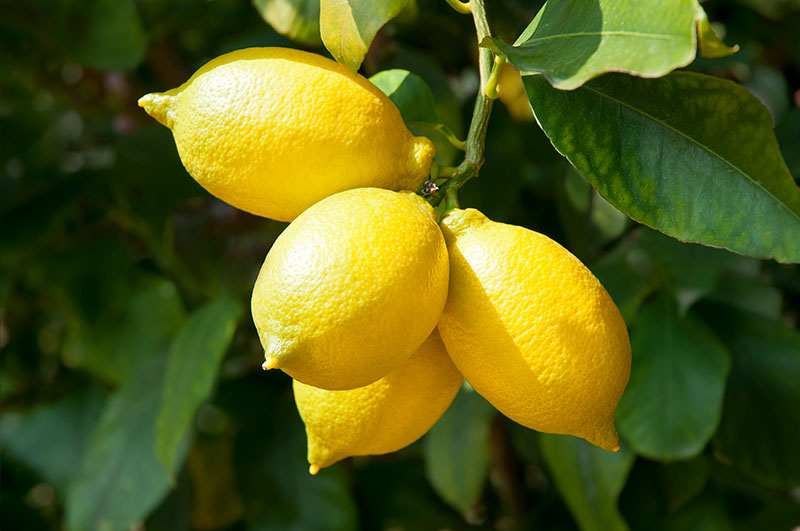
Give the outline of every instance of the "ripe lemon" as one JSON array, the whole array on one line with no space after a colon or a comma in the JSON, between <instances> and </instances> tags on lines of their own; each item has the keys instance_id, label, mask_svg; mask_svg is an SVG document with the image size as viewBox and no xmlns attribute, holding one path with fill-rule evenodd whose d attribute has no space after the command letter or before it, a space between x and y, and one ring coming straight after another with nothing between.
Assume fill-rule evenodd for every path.
<instances>
[{"instance_id":1,"label":"ripe lemon","mask_svg":"<svg viewBox=\"0 0 800 531\"><path fill-rule=\"evenodd\" d=\"M308 460L312 474L346 457L390 453L411 444L427 432L444 413L455 397L463 379L450 359L438 334L435 330L418 350L406 361L385 377L367 386L351 390L333 391L319 389L294 381L293 385L295 399L299 413L305 424L308 441Z\"/></svg>"},{"instance_id":2,"label":"ripe lemon","mask_svg":"<svg viewBox=\"0 0 800 531\"><path fill-rule=\"evenodd\" d=\"M361 75L353 76L346 67L319 55L287 48L249 48L222 55L205 65L181 86L163 93L148 94L139 100L139 105L158 121L172 130L180 157L188 172L209 192L236 207L254 214L288 222L314 203L337 192L353 188L372 186L396 190L415 189L428 173L435 150L428 138L413 136L406 127L398 110L387 96Z\"/></svg>"},{"instance_id":3,"label":"ripe lemon","mask_svg":"<svg viewBox=\"0 0 800 531\"><path fill-rule=\"evenodd\" d=\"M447 297L449 266L446 246L429 204L414 193L365 188L341 192L319 202L300 215L277 239L266 258L254 287L252 302L252 313L265 353L265 368L279 368L297 380L315 387L340 390L365 386L381 378L411 356L435 328Z\"/></svg>"},{"instance_id":4,"label":"ripe lemon","mask_svg":"<svg viewBox=\"0 0 800 531\"><path fill-rule=\"evenodd\" d=\"M527 427L545 432L576 435L607 450L618 450L618 439L614 424L614 411L629 378L631 358L627 331L618 309L600 283L580 261L557 243L543 235L520 227L493 222L475 209L455 210L444 217L441 225L448 246L451 268L448 300L439 325L441 336L454 362L467 381L485 398L509 418Z\"/></svg>"}]
</instances>

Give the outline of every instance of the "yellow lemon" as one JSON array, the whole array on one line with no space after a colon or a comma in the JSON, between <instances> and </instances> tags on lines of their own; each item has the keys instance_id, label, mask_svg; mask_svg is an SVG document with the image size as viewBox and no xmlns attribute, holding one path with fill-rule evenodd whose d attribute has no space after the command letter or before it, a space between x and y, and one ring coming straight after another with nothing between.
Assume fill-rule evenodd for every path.
<instances>
[{"instance_id":1,"label":"yellow lemon","mask_svg":"<svg viewBox=\"0 0 800 531\"><path fill-rule=\"evenodd\" d=\"M414 442L427 432L444 413L455 397L463 379L450 359L438 333L434 332L410 358L386 376L367 386L351 390L333 391L319 389L294 381L293 385L295 399L299 413L305 424L308 441L308 460L312 474L346 457L389 453L400 449Z\"/></svg>"},{"instance_id":2,"label":"yellow lemon","mask_svg":"<svg viewBox=\"0 0 800 531\"><path fill-rule=\"evenodd\" d=\"M139 105L158 121L172 130L180 158L190 174L212 194L240 209L277 220L290 221L311 205L334 193L352 188L372 186L396 190L415 189L428 173L434 153L433 144L426 138L413 136L406 127L398 110L387 96L361 75L353 76L346 67L319 55L292 49L271 47L243 49L220 56L204 66L182 85L164 93L149 94L139 99Z\"/></svg>"},{"instance_id":3,"label":"yellow lemon","mask_svg":"<svg viewBox=\"0 0 800 531\"><path fill-rule=\"evenodd\" d=\"M434 329L446 301L449 269L446 245L434 218L432 207L416 194L373 188L365 188L341 192L319 202L300 215L278 238L267 256L255 284L252 299L252 313L266 356L265 368L279 368L303 383L325 389L350 389L367 385L383 377L414 353Z\"/></svg>"},{"instance_id":4,"label":"yellow lemon","mask_svg":"<svg viewBox=\"0 0 800 531\"><path fill-rule=\"evenodd\" d=\"M543 235L521 227L492 222L474 208L447 213L441 224L449 250L451 268L448 300L439 325L441 336L456 366L474 389L508 417L524 426L544 432L576 435L607 450L618 450L618 439L614 424L615 408L629 378L631 358L627 329L615 304L600 283L580 261L557 243Z\"/></svg>"}]
</instances>

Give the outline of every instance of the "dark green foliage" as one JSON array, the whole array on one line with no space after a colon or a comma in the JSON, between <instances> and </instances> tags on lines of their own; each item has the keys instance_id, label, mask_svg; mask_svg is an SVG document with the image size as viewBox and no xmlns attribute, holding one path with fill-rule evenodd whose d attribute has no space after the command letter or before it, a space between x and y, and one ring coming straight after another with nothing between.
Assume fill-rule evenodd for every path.
<instances>
[{"instance_id":1,"label":"dark green foliage","mask_svg":"<svg viewBox=\"0 0 800 531\"><path fill-rule=\"evenodd\" d=\"M540 122L515 122L499 101L494 104L480 177L465 183L461 205L479 208L494 220L527 226L559 241L592 268L620 307L632 335L634 373L617 415L623 450L615 455L568 436L541 435L508 421L466 388L428 437L393 455L349 459L309 477L303 428L293 404L288 376L261 372L262 351L248 312L250 291L266 252L285 225L240 212L206 194L182 169L170 134L135 105L139 95L176 86L210 58L244 46L298 46L265 24L259 13L316 52L317 26L304 18L316 12L315 1L161 0L4 1L0 18L0 408L0 528L25 530L182 529L635 529L790 529L800 523L797 489L800 484L800 273L798 266L758 260L669 238L625 216L684 240L695 240L754 256L795 262L799 257L800 99L800 12L795 1L710 0L702 4L727 44L739 44L741 52L717 59L697 58L686 71L651 80L613 72L581 83L612 68L621 55L633 70L652 74L684 64L697 55L684 20L702 21L692 0L671 21L685 38L658 58L628 51L624 39L583 38L573 51L584 58L569 65L569 49L535 42L522 51L511 46L523 32L549 38L571 29L544 24L564 17L557 0L531 25L543 2L486 1L495 40L511 62L530 69L525 84ZM454 13L443 0L417 0L377 34L360 70L393 97L416 134L431 134L442 166L459 164L461 154L445 137L466 138L475 92L475 33L470 18ZM624 6L650 29L643 2L565 1L571 25L615 29L607 6ZM707 56L724 53L705 29ZM283 4L301 6L297 13L268 11ZM546 78L573 89L556 90Z\"/></svg>"}]
</instances>

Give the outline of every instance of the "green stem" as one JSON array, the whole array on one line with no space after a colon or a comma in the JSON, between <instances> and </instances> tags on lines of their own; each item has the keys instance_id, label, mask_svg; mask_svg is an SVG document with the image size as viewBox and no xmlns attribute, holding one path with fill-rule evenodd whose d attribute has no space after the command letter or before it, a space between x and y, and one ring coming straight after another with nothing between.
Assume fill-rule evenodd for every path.
<instances>
[{"instance_id":1,"label":"green stem","mask_svg":"<svg viewBox=\"0 0 800 531\"><path fill-rule=\"evenodd\" d=\"M462 2L458 0L446 0L449 5L457 12L463 14L471 14L470 4L467 2Z\"/></svg>"},{"instance_id":2,"label":"green stem","mask_svg":"<svg viewBox=\"0 0 800 531\"><path fill-rule=\"evenodd\" d=\"M497 55L494 59L494 64L488 81L486 87L486 95L488 98L493 100L499 98L498 90L497 90L500 71L505 62L505 56Z\"/></svg>"},{"instance_id":3,"label":"green stem","mask_svg":"<svg viewBox=\"0 0 800 531\"><path fill-rule=\"evenodd\" d=\"M479 52L479 60L478 64L481 83L476 98L469 130L465 145L465 158L457 168L455 174L440 187L437 193L426 198L433 206L438 205L451 189L459 190L466 181L477 176L484 161L484 152L486 132L493 103L493 100L487 97L487 85L489 81L494 63L493 54L489 49L480 47ZM484 0L470 0L470 6L476 29L478 44L491 35L485 13Z\"/></svg>"}]
</instances>

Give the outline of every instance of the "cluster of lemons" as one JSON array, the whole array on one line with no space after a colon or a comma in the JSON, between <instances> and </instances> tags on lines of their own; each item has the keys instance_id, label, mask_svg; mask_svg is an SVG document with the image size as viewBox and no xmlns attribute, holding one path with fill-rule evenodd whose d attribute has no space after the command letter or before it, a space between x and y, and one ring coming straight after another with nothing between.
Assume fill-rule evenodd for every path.
<instances>
[{"instance_id":1,"label":"cluster of lemons","mask_svg":"<svg viewBox=\"0 0 800 531\"><path fill-rule=\"evenodd\" d=\"M319 55L283 48L252 48L226 54L208 63L176 90L143 96L139 103L152 116L172 130L181 160L191 175L212 194L247 212L291 223L270 249L252 291L252 315L266 354L265 369L280 368L294 379L295 400L308 434L308 456L311 474L348 456L389 453L416 441L442 416L465 380L503 414L523 425L541 431L576 435L610 451L619 448L613 415L630 373L630 346L624 321L604 288L579 260L550 238L521 227L493 222L475 209L454 209L437 220L430 204L413 192L428 174L435 150L428 138L412 136L394 104L368 80Z\"/></svg>"}]
</instances>

